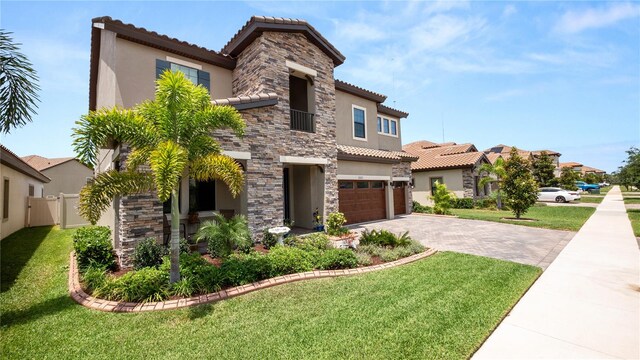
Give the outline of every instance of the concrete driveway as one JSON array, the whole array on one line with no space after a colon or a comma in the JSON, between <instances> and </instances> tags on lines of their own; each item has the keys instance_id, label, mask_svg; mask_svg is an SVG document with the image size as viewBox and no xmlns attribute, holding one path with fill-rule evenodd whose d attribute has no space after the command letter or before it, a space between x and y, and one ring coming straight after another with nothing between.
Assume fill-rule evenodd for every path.
<instances>
[{"instance_id":1,"label":"concrete driveway","mask_svg":"<svg viewBox=\"0 0 640 360\"><path fill-rule=\"evenodd\" d=\"M385 229L395 233L408 232L413 239L420 241L423 245L443 251L453 251L495 258L533 265L546 269L575 234L575 232L552 230L474 220L420 215L412 215L399 216L395 219L355 225L354 229Z\"/></svg>"}]
</instances>

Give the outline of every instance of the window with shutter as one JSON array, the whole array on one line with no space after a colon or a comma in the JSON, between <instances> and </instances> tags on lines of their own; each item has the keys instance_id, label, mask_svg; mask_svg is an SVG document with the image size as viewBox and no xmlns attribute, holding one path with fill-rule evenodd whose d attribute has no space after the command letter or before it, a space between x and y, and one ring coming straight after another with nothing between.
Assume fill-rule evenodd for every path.
<instances>
[{"instance_id":1,"label":"window with shutter","mask_svg":"<svg viewBox=\"0 0 640 360\"><path fill-rule=\"evenodd\" d=\"M192 68L182 65L159 59L156 59L156 80L165 70L179 71L183 72L190 81L196 85L201 85L206 88L210 93L210 75L208 72Z\"/></svg>"}]
</instances>

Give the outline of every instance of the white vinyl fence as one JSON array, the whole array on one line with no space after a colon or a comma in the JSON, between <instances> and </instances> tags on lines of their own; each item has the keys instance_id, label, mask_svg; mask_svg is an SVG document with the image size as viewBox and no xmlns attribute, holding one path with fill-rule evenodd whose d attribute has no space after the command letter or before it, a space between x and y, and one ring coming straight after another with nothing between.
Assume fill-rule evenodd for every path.
<instances>
[{"instance_id":1,"label":"white vinyl fence","mask_svg":"<svg viewBox=\"0 0 640 360\"><path fill-rule=\"evenodd\" d=\"M78 227L88 225L88 222L79 215L77 209L79 198L79 194L61 194L57 197L38 198L32 197L28 197L27 217L27 227L54 225L59 224L62 229Z\"/></svg>"}]
</instances>

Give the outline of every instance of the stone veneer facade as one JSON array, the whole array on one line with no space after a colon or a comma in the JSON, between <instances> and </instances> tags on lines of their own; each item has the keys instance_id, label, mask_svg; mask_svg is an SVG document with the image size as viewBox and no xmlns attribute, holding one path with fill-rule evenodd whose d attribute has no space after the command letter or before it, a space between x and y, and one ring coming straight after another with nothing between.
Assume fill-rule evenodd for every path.
<instances>
[{"instance_id":1,"label":"stone veneer facade","mask_svg":"<svg viewBox=\"0 0 640 360\"><path fill-rule=\"evenodd\" d=\"M475 184L474 179L474 173L472 169L463 169L462 172L463 181L464 197L467 198L474 198L474 188Z\"/></svg>"},{"instance_id":2,"label":"stone veneer facade","mask_svg":"<svg viewBox=\"0 0 640 360\"><path fill-rule=\"evenodd\" d=\"M400 177L412 179L411 165L411 162L406 162L404 161L397 164L392 164L392 177ZM407 212L408 214L412 212L412 203L413 205L412 190L408 184L409 187L405 194L406 194L406 200Z\"/></svg>"},{"instance_id":3,"label":"stone veneer facade","mask_svg":"<svg viewBox=\"0 0 640 360\"><path fill-rule=\"evenodd\" d=\"M247 124L245 139L240 139L225 132L213 134L225 150L251 152L251 159L247 161L246 173L247 191L250 195L247 200L247 209L250 228L254 233L267 227L280 226L284 219L283 201L284 197L282 186L283 180L283 165L280 161L280 156L291 156L321 158L328 159L328 164L324 165L325 189L324 214L338 210L338 202L335 86L333 73L334 65L331 59L301 34L277 32L265 32L245 49L238 58L236 67L233 73L233 92L235 96L274 92L279 96L277 105L240 111ZM317 71L317 75L314 80L316 133L290 130L289 95L289 70L286 65L286 59Z\"/></svg>"}]
</instances>

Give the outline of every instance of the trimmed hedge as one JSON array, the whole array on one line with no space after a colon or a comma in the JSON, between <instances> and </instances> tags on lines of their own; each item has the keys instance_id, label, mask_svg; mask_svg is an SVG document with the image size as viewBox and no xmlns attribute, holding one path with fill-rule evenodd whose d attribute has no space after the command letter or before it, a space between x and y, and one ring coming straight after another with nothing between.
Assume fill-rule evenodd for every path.
<instances>
[{"instance_id":1,"label":"trimmed hedge","mask_svg":"<svg viewBox=\"0 0 640 360\"><path fill-rule=\"evenodd\" d=\"M90 267L94 267L112 270L116 268L116 260L111 241L111 232L108 227L100 226L88 226L77 229L73 236L74 249L80 270L84 270Z\"/></svg>"}]
</instances>

